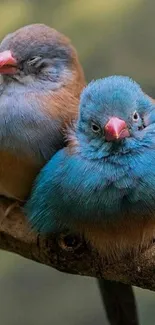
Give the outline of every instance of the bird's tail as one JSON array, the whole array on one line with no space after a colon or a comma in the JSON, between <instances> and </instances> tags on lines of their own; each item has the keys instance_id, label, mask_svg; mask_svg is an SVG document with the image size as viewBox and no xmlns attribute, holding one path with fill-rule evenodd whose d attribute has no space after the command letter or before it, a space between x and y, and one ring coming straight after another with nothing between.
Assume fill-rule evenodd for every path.
<instances>
[{"instance_id":1,"label":"bird's tail","mask_svg":"<svg viewBox=\"0 0 155 325\"><path fill-rule=\"evenodd\" d=\"M110 281L102 279L101 280L97 280L98 282L99 287L102 300L105 306L105 308L108 320L110 325L139 325L138 317L137 312L136 303L132 287L131 285L128 285L117 282Z\"/></svg>"}]
</instances>

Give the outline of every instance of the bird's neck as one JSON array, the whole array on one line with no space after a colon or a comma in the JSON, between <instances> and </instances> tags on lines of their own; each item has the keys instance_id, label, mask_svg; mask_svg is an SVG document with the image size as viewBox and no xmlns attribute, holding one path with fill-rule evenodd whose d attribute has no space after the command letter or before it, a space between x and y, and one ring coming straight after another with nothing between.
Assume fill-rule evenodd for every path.
<instances>
[{"instance_id":1,"label":"bird's neck","mask_svg":"<svg viewBox=\"0 0 155 325\"><path fill-rule=\"evenodd\" d=\"M12 78L8 79L4 79L2 83L0 85L0 96L3 92L4 93L7 95L9 95L15 92L15 91L20 94L28 93L32 92L39 93L50 91L55 91L62 87L63 83L61 81L56 83L57 82L52 82L48 80L40 80L36 78L34 77L36 76L24 76L24 77L16 79Z\"/></svg>"}]
</instances>

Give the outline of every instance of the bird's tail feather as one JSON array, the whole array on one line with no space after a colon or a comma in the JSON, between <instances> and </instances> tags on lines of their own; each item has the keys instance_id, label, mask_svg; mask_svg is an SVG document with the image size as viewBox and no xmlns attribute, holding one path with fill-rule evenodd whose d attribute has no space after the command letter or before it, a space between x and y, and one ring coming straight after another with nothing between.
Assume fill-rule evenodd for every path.
<instances>
[{"instance_id":1,"label":"bird's tail feather","mask_svg":"<svg viewBox=\"0 0 155 325\"><path fill-rule=\"evenodd\" d=\"M108 320L110 325L139 325L136 303L133 291L131 285L128 285L117 282L110 281L102 279L101 280L97 280L98 282L99 287L102 300L105 306L105 308Z\"/></svg>"}]
</instances>

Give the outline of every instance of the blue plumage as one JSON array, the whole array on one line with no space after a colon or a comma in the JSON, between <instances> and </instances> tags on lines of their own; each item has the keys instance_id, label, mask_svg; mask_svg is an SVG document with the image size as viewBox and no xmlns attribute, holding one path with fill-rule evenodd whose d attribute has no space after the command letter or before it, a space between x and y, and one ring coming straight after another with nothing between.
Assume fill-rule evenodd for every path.
<instances>
[{"instance_id":1,"label":"blue plumage","mask_svg":"<svg viewBox=\"0 0 155 325\"><path fill-rule=\"evenodd\" d=\"M69 138L69 147L61 150L47 163L36 180L31 197L25 207L26 213L31 224L37 231L46 233L66 228L79 228L80 224L106 226L118 224L122 221L153 219L155 208L155 106L153 102L141 89L139 85L128 77L114 76L92 82L86 87L81 96L79 117L75 129L71 131Z\"/></svg>"}]
</instances>

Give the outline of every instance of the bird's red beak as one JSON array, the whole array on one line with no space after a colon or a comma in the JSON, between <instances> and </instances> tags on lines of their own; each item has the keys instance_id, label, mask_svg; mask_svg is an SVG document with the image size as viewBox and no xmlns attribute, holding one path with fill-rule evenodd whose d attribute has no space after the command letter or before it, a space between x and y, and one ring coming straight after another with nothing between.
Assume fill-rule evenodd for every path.
<instances>
[{"instance_id":1,"label":"bird's red beak","mask_svg":"<svg viewBox=\"0 0 155 325\"><path fill-rule=\"evenodd\" d=\"M8 51L1 52L0 55L0 74L15 74L17 70L17 62L15 58L13 56L11 52L12 51L6 50Z\"/></svg>"},{"instance_id":2,"label":"bird's red beak","mask_svg":"<svg viewBox=\"0 0 155 325\"><path fill-rule=\"evenodd\" d=\"M127 125L125 121L120 119L116 117L112 117L105 126L104 130L105 132L105 137L107 141L114 141L122 139L130 136L130 134Z\"/></svg>"}]
</instances>

